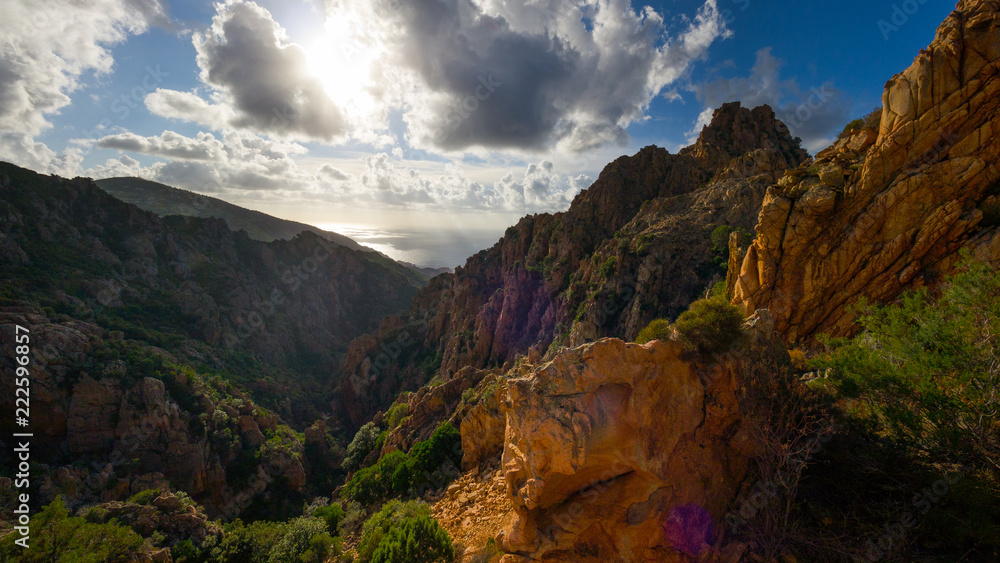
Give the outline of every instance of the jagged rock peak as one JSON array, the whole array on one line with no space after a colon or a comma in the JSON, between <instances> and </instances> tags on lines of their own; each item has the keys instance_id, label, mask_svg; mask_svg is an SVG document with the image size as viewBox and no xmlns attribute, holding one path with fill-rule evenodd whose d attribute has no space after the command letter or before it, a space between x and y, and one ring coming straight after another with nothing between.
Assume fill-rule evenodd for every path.
<instances>
[{"instance_id":1,"label":"jagged rock peak","mask_svg":"<svg viewBox=\"0 0 1000 563\"><path fill-rule=\"evenodd\" d=\"M786 125L778 119L770 106L764 105L751 109L742 107L740 102L731 102L723 105L714 112L712 120L709 125L705 126L694 144L680 151L710 163L726 163L731 159L759 149L773 149L781 153L789 163L796 163L808 157L806 151L800 147L800 140L792 137Z\"/></svg>"}]
</instances>

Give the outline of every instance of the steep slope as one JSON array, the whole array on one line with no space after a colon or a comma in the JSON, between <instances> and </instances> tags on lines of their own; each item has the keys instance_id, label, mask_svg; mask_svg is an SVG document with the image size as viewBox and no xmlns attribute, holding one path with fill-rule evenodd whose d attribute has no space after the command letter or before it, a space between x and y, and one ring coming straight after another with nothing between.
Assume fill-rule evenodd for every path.
<instances>
[{"instance_id":1,"label":"steep slope","mask_svg":"<svg viewBox=\"0 0 1000 563\"><path fill-rule=\"evenodd\" d=\"M259 242L229 229L223 220L171 216L164 219L113 198L89 180L42 176L9 164L0 164L0 255L2 286L0 306L27 305L86 321L167 350L193 362L228 374L236 382L244 384L256 400L302 425L313 421L324 398L319 384L333 373L349 340L378 326L378 318L403 310L424 281L420 275L375 253L354 251L306 232L288 241Z\"/></svg>"},{"instance_id":2,"label":"steep slope","mask_svg":"<svg viewBox=\"0 0 1000 563\"><path fill-rule=\"evenodd\" d=\"M251 239L267 242L279 239L289 240L305 231L311 232L339 245L355 250L374 251L341 234L322 230L310 225L271 216L261 212L240 207L222 200L136 177L119 177L95 180L98 187L119 199L160 216L181 215L204 218L214 217L223 219L232 230L245 230Z\"/></svg>"},{"instance_id":3,"label":"steep slope","mask_svg":"<svg viewBox=\"0 0 1000 563\"><path fill-rule=\"evenodd\" d=\"M221 379L197 369L161 349L108 330L94 323L58 314L50 316L33 307L0 306L0 332L5 339L28 328L30 339L30 422L33 468L34 501L48 503L60 495L69 508L100 501L122 501L147 489L183 490L217 516L237 516L280 477L282 494L293 497L326 468L320 463L311 468L303 453L305 444L279 417L256 404L248 395ZM14 412L15 378L7 376L7 365L0 381L0 404L5 412ZM26 430L14 427L12 417L4 417L0 425L5 436Z\"/></svg>"},{"instance_id":4,"label":"steep slope","mask_svg":"<svg viewBox=\"0 0 1000 563\"><path fill-rule=\"evenodd\" d=\"M854 330L851 306L861 297L880 302L890 301L905 289L934 284L944 274L951 272L965 250L978 259L1000 266L1000 135L1000 17L996 1L963 0L938 29L935 39L908 69L892 78L885 87L879 131L864 132L819 154L813 170L790 171L779 184L770 188L760 213L756 239L743 258L733 298L750 312L765 307L774 315L778 328L789 342L809 341L822 332L843 336Z\"/></svg>"},{"instance_id":5,"label":"steep slope","mask_svg":"<svg viewBox=\"0 0 1000 563\"><path fill-rule=\"evenodd\" d=\"M656 147L646 147L632 157L622 157L607 166L593 186L578 195L565 213L531 215L512 226L495 246L472 257L452 275L438 276L416 296L407 314L386 319L377 333L353 341L344 363L339 406L357 425L385 406L402 387L416 388L438 372L446 379L463 367L501 366L526 353L541 357L553 343L582 342L605 336L632 336L653 318L676 315L720 273L712 257L710 234L719 225L748 229L753 226L764 191L786 167L794 167L807 156L768 106L748 110L735 103L721 107L696 143L675 155Z\"/></svg>"}]
</instances>

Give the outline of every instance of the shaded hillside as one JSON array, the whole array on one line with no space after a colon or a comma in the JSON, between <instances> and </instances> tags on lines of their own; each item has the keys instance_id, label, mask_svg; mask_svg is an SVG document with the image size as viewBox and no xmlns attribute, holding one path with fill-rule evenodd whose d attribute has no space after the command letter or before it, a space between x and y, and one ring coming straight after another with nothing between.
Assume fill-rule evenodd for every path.
<instances>
[{"instance_id":1,"label":"shaded hillside","mask_svg":"<svg viewBox=\"0 0 1000 563\"><path fill-rule=\"evenodd\" d=\"M495 246L472 257L452 275L437 277L416 296L408 314L384 320L379 332L354 341L342 368L345 376L338 393L341 408L358 424L386 404L402 386L416 387L438 373L446 378L464 366L481 367L506 364L521 354L543 355L553 343L583 342L605 336L632 336L652 318L677 315L722 272L713 256L711 233L718 227L752 229L764 191L785 168L797 166L807 156L767 106L750 110L735 102L719 109L696 143L675 155L656 147L646 147L633 157L623 157L608 165L592 187L578 195L566 213L538 214L522 218Z\"/></svg>"},{"instance_id":2,"label":"shaded hillside","mask_svg":"<svg viewBox=\"0 0 1000 563\"><path fill-rule=\"evenodd\" d=\"M136 177L119 177L96 180L97 186L119 199L161 216L172 215L181 215L204 218L214 217L224 219L231 229L246 231L251 239L267 242L279 239L288 240L307 230L333 242L354 250L374 251L343 235L319 229L311 225L278 218L261 212L240 207L222 200Z\"/></svg>"},{"instance_id":3,"label":"shaded hillside","mask_svg":"<svg viewBox=\"0 0 1000 563\"><path fill-rule=\"evenodd\" d=\"M224 220L173 216L162 218L111 197L88 179L69 180L39 174L8 164L0 164L0 256L2 284L0 306L18 305L37 306L52 314L88 321L221 372L247 388L255 399L303 425L311 421L324 401L320 385L334 372L349 340L378 326L378 319L404 309L423 282L422 276L376 253L351 250L306 231L289 241L258 242L228 228Z\"/></svg>"}]
</instances>

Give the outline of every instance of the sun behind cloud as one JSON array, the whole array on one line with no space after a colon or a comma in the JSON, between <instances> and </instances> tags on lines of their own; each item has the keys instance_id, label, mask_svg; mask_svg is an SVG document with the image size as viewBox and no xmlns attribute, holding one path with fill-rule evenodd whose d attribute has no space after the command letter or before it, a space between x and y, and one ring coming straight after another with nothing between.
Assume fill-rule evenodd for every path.
<instances>
[{"instance_id":1,"label":"sun behind cloud","mask_svg":"<svg viewBox=\"0 0 1000 563\"><path fill-rule=\"evenodd\" d=\"M324 33L305 48L308 68L321 82L327 95L340 107L364 112L373 110L375 103L368 89L371 84L371 67L377 56L377 50L368 44L351 29L351 25L344 19L328 18L324 26Z\"/></svg>"}]
</instances>

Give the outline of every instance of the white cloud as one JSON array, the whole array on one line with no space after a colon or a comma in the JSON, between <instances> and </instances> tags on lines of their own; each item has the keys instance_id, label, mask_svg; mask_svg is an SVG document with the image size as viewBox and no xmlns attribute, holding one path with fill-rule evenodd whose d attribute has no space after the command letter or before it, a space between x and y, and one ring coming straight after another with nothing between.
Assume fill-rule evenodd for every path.
<instances>
[{"instance_id":1,"label":"white cloud","mask_svg":"<svg viewBox=\"0 0 1000 563\"><path fill-rule=\"evenodd\" d=\"M144 32L150 24L167 25L169 21L162 5L158 0L92 0L85 2L70 0L53 0L42 2L31 0L4 0L0 5L0 83L0 151L14 162L40 170L59 173L71 171L82 158L76 148L59 155L33 138L51 127L49 116L56 114L71 102L69 95L81 86L81 76L89 70L102 75L112 70L113 60L108 48L123 41L130 35Z\"/></svg>"},{"instance_id":2,"label":"white cloud","mask_svg":"<svg viewBox=\"0 0 1000 563\"><path fill-rule=\"evenodd\" d=\"M272 136L337 143L350 139L388 148L397 143L387 116L401 112L410 146L441 152L508 150L516 152L581 151L608 144L625 144L627 126L643 118L651 101L706 54L711 43L728 34L714 0L707 0L677 36L668 36L662 15L648 7L635 11L628 0L547 0L530 4L488 0L413 0L409 2L326 0L326 39L308 50L290 41L265 8L240 0L220 4L210 31L194 36L202 82L209 87L206 98L196 93L162 89L146 97L146 106L157 115L197 122L215 129L238 128Z\"/></svg>"},{"instance_id":3,"label":"white cloud","mask_svg":"<svg viewBox=\"0 0 1000 563\"><path fill-rule=\"evenodd\" d=\"M380 40L387 50L387 60L407 78L399 83L407 89L404 119L409 127L408 139L417 147L458 151L471 148L544 150L555 146L564 151L584 151L607 143L624 144L627 126L643 118L651 100L666 86L677 80L717 39L727 34L714 0L707 0L679 37L667 37L663 17L648 6L636 12L627 0L595 0L581 3L551 0L529 4L489 0L415 0L399 6L387 0L380 0L366 6L379 25ZM331 14L360 9L356 4L332 0L328 3Z\"/></svg>"},{"instance_id":4,"label":"white cloud","mask_svg":"<svg viewBox=\"0 0 1000 563\"><path fill-rule=\"evenodd\" d=\"M115 149L184 160L217 160L224 149L224 145L209 133L199 133L196 138L192 139L171 131L166 131L160 135L152 137L144 137L128 132L104 137L96 141L97 147Z\"/></svg>"},{"instance_id":5,"label":"white cloud","mask_svg":"<svg viewBox=\"0 0 1000 563\"><path fill-rule=\"evenodd\" d=\"M126 154L89 169L84 174L97 178L120 176L138 176L194 191L224 193L236 197L270 197L328 203L365 204L414 209L464 210L473 209L520 212L563 210L579 191L589 186L591 179L584 175L570 177L556 172L554 165L548 161L527 165L520 174L508 173L494 183L472 180L457 166L448 163L436 170L415 168L413 164L380 153L367 156L359 173L350 174L329 164L320 165L313 174L298 165L292 157L305 151L301 145L268 139L244 131L228 130L219 138L205 131L192 138L168 131L161 135L145 137L130 133L111 135L95 141L98 146L170 159L145 167Z\"/></svg>"},{"instance_id":6,"label":"white cloud","mask_svg":"<svg viewBox=\"0 0 1000 563\"><path fill-rule=\"evenodd\" d=\"M225 125L273 135L334 142L346 140L348 131L345 113L328 96L320 79L310 72L305 53L301 46L289 42L282 27L273 19L268 11L253 3L236 1L218 4L218 11L208 32L193 34L201 80L215 90L213 104L192 93L161 89L146 97L147 108L158 115L186 119L217 128Z\"/></svg>"}]
</instances>

